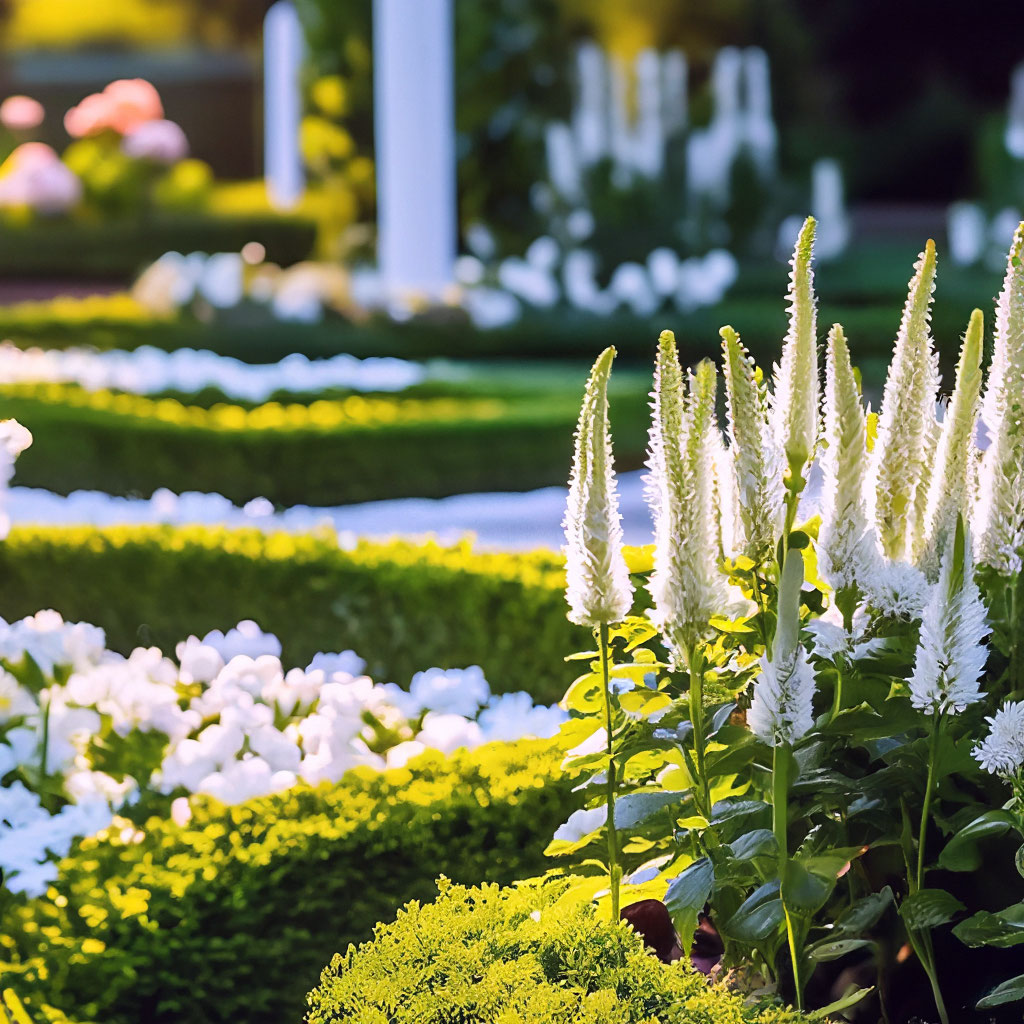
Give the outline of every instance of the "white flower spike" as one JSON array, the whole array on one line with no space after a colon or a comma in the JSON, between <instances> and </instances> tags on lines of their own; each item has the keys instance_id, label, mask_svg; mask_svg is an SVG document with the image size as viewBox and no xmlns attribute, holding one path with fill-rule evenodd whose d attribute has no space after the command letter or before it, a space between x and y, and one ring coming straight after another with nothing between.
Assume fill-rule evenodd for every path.
<instances>
[{"instance_id":1,"label":"white flower spike","mask_svg":"<svg viewBox=\"0 0 1024 1024\"><path fill-rule=\"evenodd\" d=\"M991 726L987 738L974 749L973 755L985 771L998 775L1013 776L1024 767L1024 701L1006 703L993 716L986 719Z\"/></svg>"},{"instance_id":2,"label":"white flower spike","mask_svg":"<svg viewBox=\"0 0 1024 1024\"><path fill-rule=\"evenodd\" d=\"M912 704L928 714L959 713L982 698L979 684L988 655L984 640L990 632L984 604L974 577L972 559L962 519L958 519L955 531L942 560L939 581L933 585L923 615L914 668L909 684Z\"/></svg>"},{"instance_id":3,"label":"white flower spike","mask_svg":"<svg viewBox=\"0 0 1024 1024\"><path fill-rule=\"evenodd\" d=\"M622 550L622 532L608 418L607 387L616 350L609 346L595 362L586 388L575 438L575 449L564 525L566 542L568 617L572 622L591 627L620 622L629 613L633 591Z\"/></svg>"},{"instance_id":4,"label":"white flower spike","mask_svg":"<svg viewBox=\"0 0 1024 1024\"><path fill-rule=\"evenodd\" d=\"M727 581L718 569L719 535L717 523L714 466L714 435L718 430L714 414L717 380L713 365L706 360L696 368L687 402L674 337L668 330L660 335L656 366L646 497L651 507L655 526L655 548L654 571L647 586L655 603L650 617L664 633L675 663L685 665L689 650L707 632L709 619L728 607Z\"/></svg>"},{"instance_id":5,"label":"white flower spike","mask_svg":"<svg viewBox=\"0 0 1024 1024\"><path fill-rule=\"evenodd\" d=\"M772 424L776 442L784 453L792 475L802 474L804 467L813 454L818 436L819 379L816 328L816 301L813 288L813 248L816 224L814 218L808 216L799 234L791 263L789 298L790 321L780 364L776 366L774 392L771 405Z\"/></svg>"},{"instance_id":6,"label":"white flower spike","mask_svg":"<svg viewBox=\"0 0 1024 1024\"><path fill-rule=\"evenodd\" d=\"M851 619L865 581L876 573L880 562L874 530L869 518L864 493L868 464L866 418L842 327L836 323L830 331L827 344L824 431L826 447L822 457L824 477L821 524L817 545L820 574L833 590L845 617Z\"/></svg>"},{"instance_id":7,"label":"white flower spike","mask_svg":"<svg viewBox=\"0 0 1024 1024\"><path fill-rule=\"evenodd\" d=\"M799 643L800 621L799 615L800 591L804 576L803 551L791 547L786 553L778 599L778 625L770 656L762 656L759 675L755 682L751 706L746 717L752 733L772 746L795 743L813 727L813 700L816 686L814 673L803 646Z\"/></svg>"},{"instance_id":8,"label":"white flower spike","mask_svg":"<svg viewBox=\"0 0 1024 1024\"><path fill-rule=\"evenodd\" d=\"M878 434L872 455L872 470L868 493L874 500L874 516L883 553L892 560L903 559L911 553L919 521L923 522L928 473L937 438L936 406L939 381L936 355L930 334L930 309L935 278L936 258L934 242L930 240L917 260L885 385L878 425Z\"/></svg>"},{"instance_id":9,"label":"white flower spike","mask_svg":"<svg viewBox=\"0 0 1024 1024\"><path fill-rule=\"evenodd\" d=\"M974 436L982 378L981 366L983 350L984 317L981 311L976 309L972 314L964 339L957 368L955 389L943 421L925 504L924 530L918 539L916 554L918 563L933 580L937 577L941 556L954 532L958 515L968 515L968 481L975 453Z\"/></svg>"},{"instance_id":10,"label":"white flower spike","mask_svg":"<svg viewBox=\"0 0 1024 1024\"><path fill-rule=\"evenodd\" d=\"M1020 414L1024 401L1024 226L1023 222L1017 229L1011 246L1005 278L997 303L993 357L982 405L982 421L989 436L989 444L982 457L972 524L975 533L977 561L1007 575L1022 571L1021 551L1024 546L1024 475L1021 464L1024 457L1024 417Z\"/></svg>"},{"instance_id":11,"label":"white flower spike","mask_svg":"<svg viewBox=\"0 0 1024 1024\"><path fill-rule=\"evenodd\" d=\"M730 446L727 452L734 469L736 507L738 512L737 543L744 553L756 562L773 553L783 522L783 459L769 423L765 389L747 351L734 330L726 325L721 331Z\"/></svg>"}]
</instances>

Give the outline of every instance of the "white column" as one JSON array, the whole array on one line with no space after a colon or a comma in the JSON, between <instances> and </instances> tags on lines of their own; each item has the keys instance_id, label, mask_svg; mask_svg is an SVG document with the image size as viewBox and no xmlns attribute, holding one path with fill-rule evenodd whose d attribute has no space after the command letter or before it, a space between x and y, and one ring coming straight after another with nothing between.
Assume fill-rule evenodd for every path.
<instances>
[{"instance_id":1,"label":"white column","mask_svg":"<svg viewBox=\"0 0 1024 1024\"><path fill-rule=\"evenodd\" d=\"M264 171L269 198L276 207L286 209L293 207L302 195L304 187L304 176L299 137L302 112L301 81L301 68L304 52L303 33L296 9L290 0L279 0L269 10L264 21Z\"/></svg>"},{"instance_id":2,"label":"white column","mask_svg":"<svg viewBox=\"0 0 1024 1024\"><path fill-rule=\"evenodd\" d=\"M378 225L378 262L383 284L390 293L419 292L436 298L453 280L457 225L455 156L453 22L452 0L373 0L374 88Z\"/></svg>"}]
</instances>

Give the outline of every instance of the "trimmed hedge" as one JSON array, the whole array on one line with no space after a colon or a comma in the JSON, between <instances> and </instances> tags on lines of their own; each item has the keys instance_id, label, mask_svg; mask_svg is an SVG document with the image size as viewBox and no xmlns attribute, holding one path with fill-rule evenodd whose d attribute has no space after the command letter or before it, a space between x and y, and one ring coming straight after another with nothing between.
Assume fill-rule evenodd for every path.
<instances>
[{"instance_id":1,"label":"trimmed hedge","mask_svg":"<svg viewBox=\"0 0 1024 1024\"><path fill-rule=\"evenodd\" d=\"M471 889L441 879L439 899L428 905L408 904L393 923L377 928L373 941L334 957L309 999L308 1024L450 1024L663 1024L790 1024L804 1018L787 1010L749 1008L741 997L709 983L683 962L666 967L647 951L638 935L624 924L600 920L594 904L573 893L570 879L526 883L504 890L494 883Z\"/></svg>"},{"instance_id":2,"label":"trimmed hedge","mask_svg":"<svg viewBox=\"0 0 1024 1024\"><path fill-rule=\"evenodd\" d=\"M480 664L495 691L524 690L545 701L559 700L573 675L561 659L586 641L587 633L567 621L563 590L564 574L560 557L548 552L510 555L474 553L468 543L445 548L433 542L358 543L352 550L340 550L332 533L317 536L199 527L136 526L109 528L75 527L15 527L0 548L0 615L11 620L51 606L69 619L93 622L106 630L109 646L126 653L139 644L154 644L168 651L188 635L231 626L249 617L281 638L286 663L304 665L317 651L352 648L368 660L368 671L375 680L408 683L414 673L431 666L458 667Z\"/></svg>"},{"instance_id":3,"label":"trimmed hedge","mask_svg":"<svg viewBox=\"0 0 1024 1024\"><path fill-rule=\"evenodd\" d=\"M291 214L256 213L240 216L179 212L153 212L148 218L108 219L98 222L61 218L36 220L22 225L5 221L0 228L0 273L7 277L46 277L130 279L167 251L237 252L249 241L258 241L266 247L267 259L286 266L308 258L314 247L317 229L314 220Z\"/></svg>"},{"instance_id":4,"label":"trimmed hedge","mask_svg":"<svg viewBox=\"0 0 1024 1024\"><path fill-rule=\"evenodd\" d=\"M274 402L252 409L231 405L205 408L138 396L86 391L70 384L8 386L0 389L4 415L16 418L32 431L34 443L18 462L16 483L65 493L89 488L119 495L149 495L159 488L220 493L239 505L259 495L281 505L331 505L403 497L438 497L466 492L526 490L565 482L570 466L579 395L565 393L534 397L450 397L358 396L283 406ZM645 442L646 392L637 388L630 400L614 404L620 462L625 466L642 464Z\"/></svg>"},{"instance_id":5,"label":"trimmed hedge","mask_svg":"<svg viewBox=\"0 0 1024 1024\"><path fill-rule=\"evenodd\" d=\"M159 817L141 824L141 835L119 823L101 837L85 840L61 864L59 877L44 899L16 902L5 915L8 969L19 973L19 987L70 1013L109 1024L231 1022L278 1024L299 1019L303 996L334 949L370 937L375 924L408 900L429 898L438 872L472 885L486 878L506 882L544 870L543 847L577 801L558 777L559 756L550 740L491 745L446 759L436 753L422 755L404 769L383 772L356 768L335 787L301 788L232 808L199 801L192 822L181 828Z\"/></svg>"}]
</instances>

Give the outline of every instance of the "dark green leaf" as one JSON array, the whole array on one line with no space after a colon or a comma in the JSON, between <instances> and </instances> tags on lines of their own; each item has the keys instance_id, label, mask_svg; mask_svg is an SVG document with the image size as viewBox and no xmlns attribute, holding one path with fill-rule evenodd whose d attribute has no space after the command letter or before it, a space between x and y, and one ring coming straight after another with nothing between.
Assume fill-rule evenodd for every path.
<instances>
[{"instance_id":1,"label":"dark green leaf","mask_svg":"<svg viewBox=\"0 0 1024 1024\"><path fill-rule=\"evenodd\" d=\"M998 913L980 912L960 923L953 929L955 935L968 946L975 947L989 945L1004 948L1024 943L1024 903L1018 903Z\"/></svg>"},{"instance_id":2,"label":"dark green leaf","mask_svg":"<svg viewBox=\"0 0 1024 1024\"><path fill-rule=\"evenodd\" d=\"M773 881L764 884L748 897L735 913L725 924L722 929L727 936L743 942L753 943L765 939L783 923L785 918L782 901L779 895L779 882Z\"/></svg>"},{"instance_id":3,"label":"dark green leaf","mask_svg":"<svg viewBox=\"0 0 1024 1024\"><path fill-rule=\"evenodd\" d=\"M690 795L686 792L644 791L636 791L618 797L615 802L614 815L614 824L617 829L631 829L641 824L666 807L682 803Z\"/></svg>"},{"instance_id":4,"label":"dark green leaf","mask_svg":"<svg viewBox=\"0 0 1024 1024\"><path fill-rule=\"evenodd\" d=\"M980 840L1006 833L1009 829L1017 827L1016 819L1007 811L998 809L986 812L956 833L941 852L938 862L940 867L954 871L974 871L981 865L981 854L977 845Z\"/></svg>"},{"instance_id":5,"label":"dark green leaf","mask_svg":"<svg viewBox=\"0 0 1024 1024\"><path fill-rule=\"evenodd\" d=\"M948 922L960 912L966 909L962 903L946 890L938 889L921 889L906 898L899 908L899 912L909 928L923 931Z\"/></svg>"},{"instance_id":6,"label":"dark green leaf","mask_svg":"<svg viewBox=\"0 0 1024 1024\"><path fill-rule=\"evenodd\" d=\"M818 943L808 951L810 958L816 962L828 962L839 958L849 953L873 945L869 940L861 939L833 939Z\"/></svg>"},{"instance_id":7,"label":"dark green leaf","mask_svg":"<svg viewBox=\"0 0 1024 1024\"><path fill-rule=\"evenodd\" d=\"M895 904L891 887L886 886L882 891L871 894L856 901L843 911L836 921L836 930L847 935L860 935L875 925L888 908Z\"/></svg>"},{"instance_id":8,"label":"dark green leaf","mask_svg":"<svg viewBox=\"0 0 1024 1024\"><path fill-rule=\"evenodd\" d=\"M826 903L835 883L835 877L828 879L809 870L798 861L790 859L785 865L782 874L781 896L784 906L789 910L805 916L813 915Z\"/></svg>"},{"instance_id":9,"label":"dark green leaf","mask_svg":"<svg viewBox=\"0 0 1024 1024\"><path fill-rule=\"evenodd\" d=\"M778 856L778 841L771 829L756 829L745 834L731 844L729 848L736 859L741 860L748 860L758 857Z\"/></svg>"},{"instance_id":10,"label":"dark green leaf","mask_svg":"<svg viewBox=\"0 0 1024 1024\"><path fill-rule=\"evenodd\" d=\"M977 1009L985 1009L1024 999L1024 975L1019 975L1000 984L975 1004Z\"/></svg>"}]
</instances>

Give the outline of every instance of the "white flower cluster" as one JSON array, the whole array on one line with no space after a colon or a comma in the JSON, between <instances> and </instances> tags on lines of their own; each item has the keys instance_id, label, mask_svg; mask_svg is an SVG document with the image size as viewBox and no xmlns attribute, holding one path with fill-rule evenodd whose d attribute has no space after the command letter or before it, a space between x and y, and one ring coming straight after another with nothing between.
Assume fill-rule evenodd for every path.
<instances>
[{"instance_id":1,"label":"white flower cluster","mask_svg":"<svg viewBox=\"0 0 1024 1024\"><path fill-rule=\"evenodd\" d=\"M990 732L984 741L975 748L974 755L984 769L994 774L1012 776L1024 766L1024 701L1008 702L991 717L986 719L990 725Z\"/></svg>"},{"instance_id":2,"label":"white flower cluster","mask_svg":"<svg viewBox=\"0 0 1024 1024\"><path fill-rule=\"evenodd\" d=\"M428 376L425 366L395 357L371 357L364 359L345 354L314 360L296 352L273 364L252 364L204 350L180 349L171 352L145 345L130 351L98 351L82 348L57 349L21 348L4 341L0 345L0 380L4 383L73 382L90 391L105 389L143 395L171 390L192 393L208 387L217 388L228 397L261 403L277 390L298 393L340 388L361 391L398 392L421 382Z\"/></svg>"},{"instance_id":3,"label":"white flower cluster","mask_svg":"<svg viewBox=\"0 0 1024 1024\"><path fill-rule=\"evenodd\" d=\"M491 740L554 735L565 716L558 708L535 706L527 693L493 696L480 668L426 671L415 676L408 692L394 684L378 685L362 673L365 663L352 652L316 655L305 668L284 669L279 641L250 622L179 643L174 661L155 648L137 648L127 658L106 649L103 631L92 625L65 622L57 612L46 611L14 623L0 625L0 780L0 864L15 888L38 891L53 874L47 855L65 853L72 838L106 826L118 808L141 792L205 794L230 805L303 783L335 782L352 766L398 767L426 749L450 752ZM180 799L174 802L174 820L187 821L189 809ZM155 752L142 771L137 767L145 749ZM59 793L57 814L51 805L54 792Z\"/></svg>"}]
</instances>

